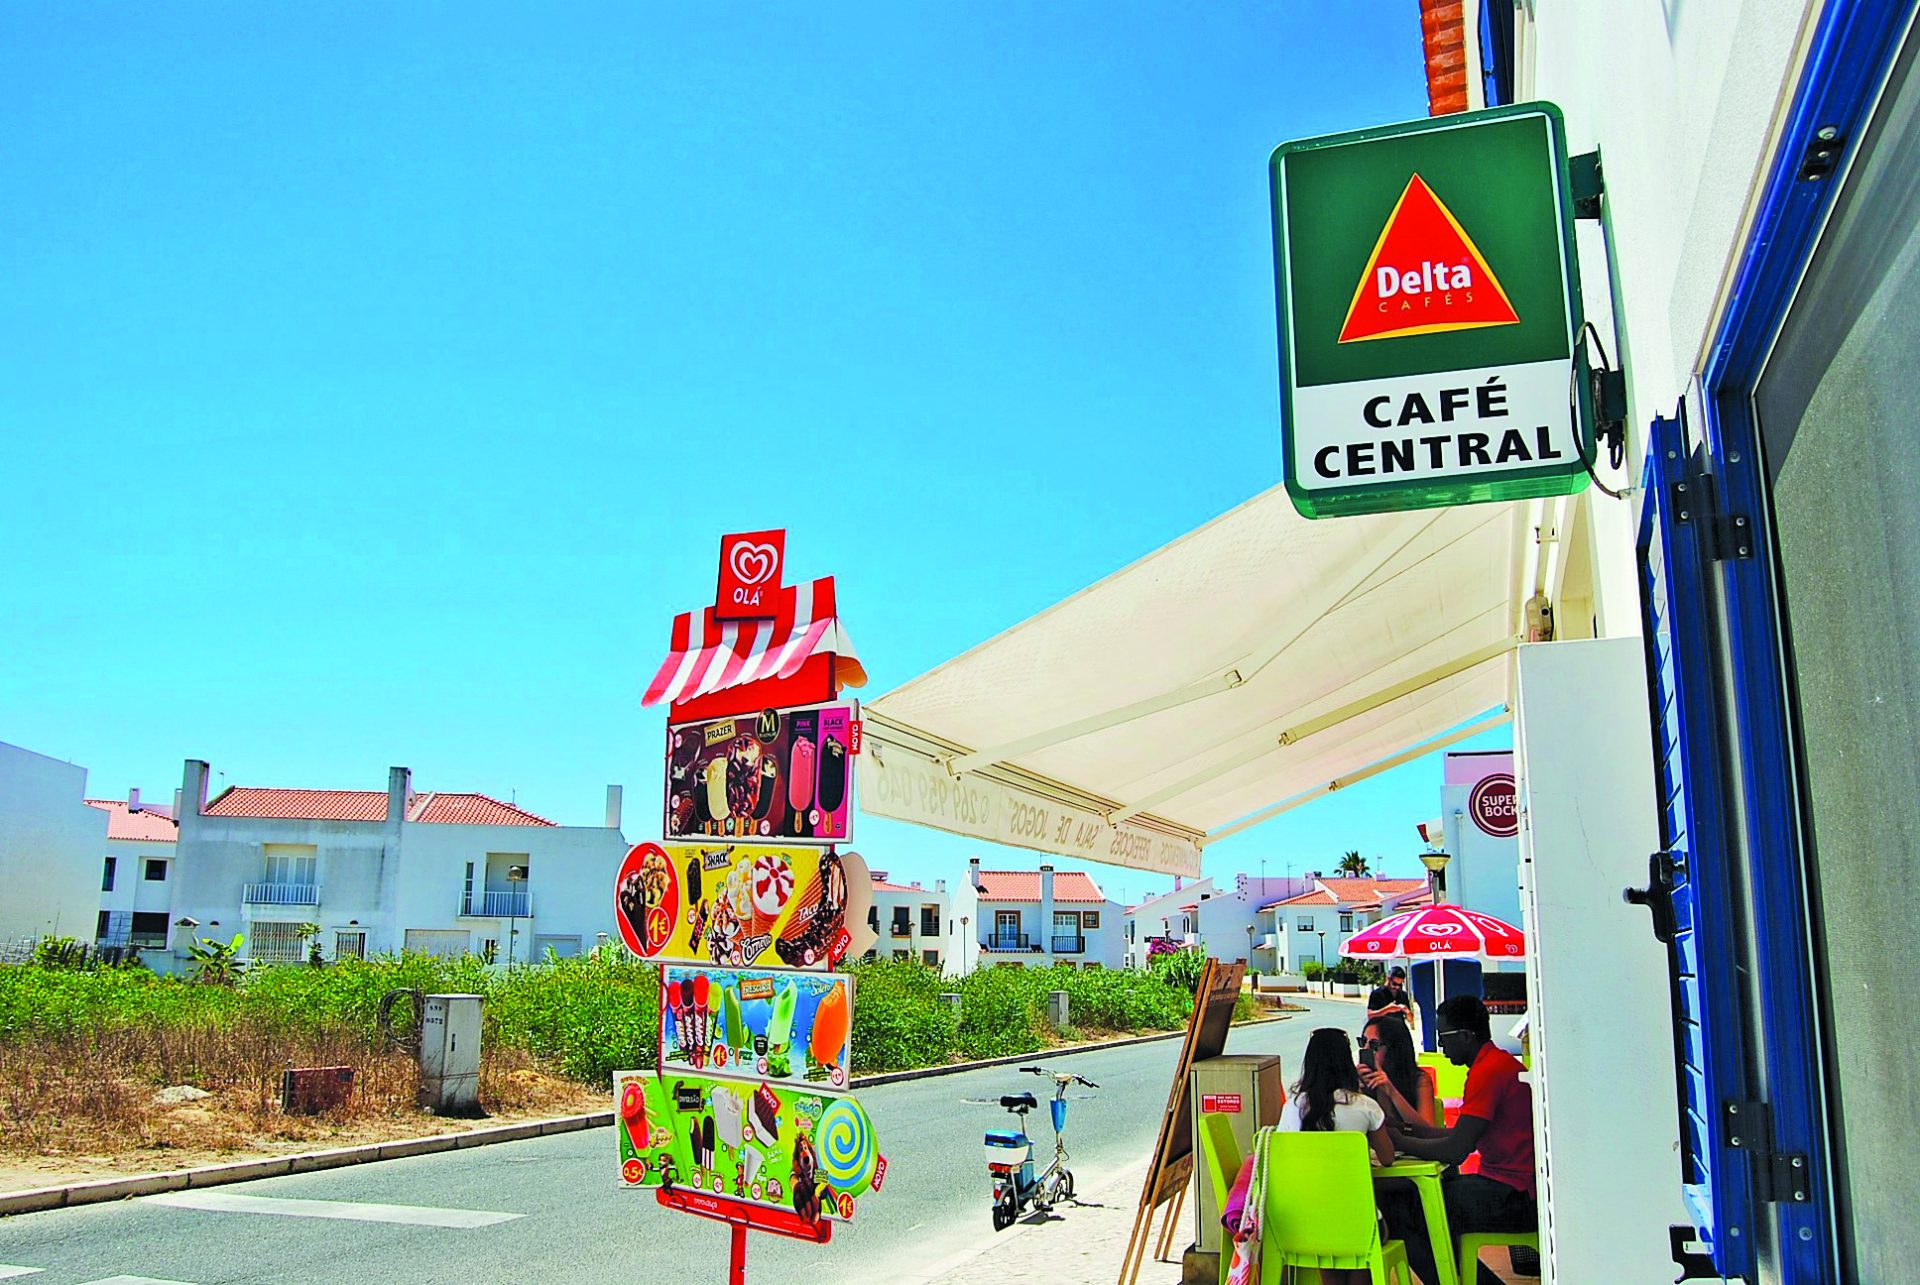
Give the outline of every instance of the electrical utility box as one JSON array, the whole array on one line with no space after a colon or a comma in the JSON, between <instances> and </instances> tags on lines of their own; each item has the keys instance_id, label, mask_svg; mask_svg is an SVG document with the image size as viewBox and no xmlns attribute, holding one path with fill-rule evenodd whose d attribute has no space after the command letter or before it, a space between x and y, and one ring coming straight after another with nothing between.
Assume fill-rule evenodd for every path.
<instances>
[{"instance_id":1,"label":"electrical utility box","mask_svg":"<svg viewBox=\"0 0 1920 1285\"><path fill-rule=\"evenodd\" d=\"M419 1105L444 1116L478 1116L481 1112L478 1097L483 996L470 994L425 995L419 1017Z\"/></svg>"},{"instance_id":2,"label":"electrical utility box","mask_svg":"<svg viewBox=\"0 0 1920 1285\"><path fill-rule=\"evenodd\" d=\"M1217 1257L1223 1249L1222 1209L1206 1165L1201 1115L1224 1114L1231 1122L1240 1160L1252 1154L1256 1129L1277 1124L1284 1104L1281 1059L1276 1055L1228 1055L1197 1061L1189 1071L1195 1182L1195 1251ZM1229 1171L1229 1181L1237 1169L1236 1165Z\"/></svg>"}]
</instances>

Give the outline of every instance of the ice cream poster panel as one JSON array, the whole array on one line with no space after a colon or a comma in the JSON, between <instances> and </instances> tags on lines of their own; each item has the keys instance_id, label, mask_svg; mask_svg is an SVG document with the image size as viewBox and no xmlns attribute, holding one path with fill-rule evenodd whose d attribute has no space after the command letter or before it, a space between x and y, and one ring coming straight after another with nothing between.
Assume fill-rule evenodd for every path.
<instances>
[{"instance_id":1,"label":"ice cream poster panel","mask_svg":"<svg viewBox=\"0 0 1920 1285\"><path fill-rule=\"evenodd\" d=\"M855 1197L881 1188L886 1170L869 1117L854 1099L797 1087L636 1070L617 1074L615 1083L621 1180L624 1187L682 1186L794 1212L809 1223L825 1218L852 1219Z\"/></svg>"},{"instance_id":2,"label":"ice cream poster panel","mask_svg":"<svg viewBox=\"0 0 1920 1285\"><path fill-rule=\"evenodd\" d=\"M629 851L615 878L616 922L629 949L648 961L711 964L734 968L775 967L827 970L849 955L860 956L876 940L867 922L873 892L864 861L855 853L838 854L831 849L722 844L637 845Z\"/></svg>"},{"instance_id":3,"label":"ice cream poster panel","mask_svg":"<svg viewBox=\"0 0 1920 1285\"><path fill-rule=\"evenodd\" d=\"M730 838L779 842L840 842L850 838L856 703L846 703L778 710L669 726L665 832L668 839Z\"/></svg>"},{"instance_id":4,"label":"ice cream poster panel","mask_svg":"<svg viewBox=\"0 0 1920 1285\"><path fill-rule=\"evenodd\" d=\"M701 968L670 964L665 968L660 1042L666 1071L710 1071L788 1082L815 1083L843 1089L847 1083L854 979L843 975Z\"/></svg>"}]
</instances>

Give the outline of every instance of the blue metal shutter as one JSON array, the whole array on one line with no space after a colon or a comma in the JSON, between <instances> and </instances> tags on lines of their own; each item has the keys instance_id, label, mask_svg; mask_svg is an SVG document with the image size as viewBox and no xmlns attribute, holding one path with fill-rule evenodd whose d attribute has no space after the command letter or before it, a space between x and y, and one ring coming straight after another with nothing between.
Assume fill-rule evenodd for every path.
<instances>
[{"instance_id":1,"label":"blue metal shutter","mask_svg":"<svg viewBox=\"0 0 1920 1285\"><path fill-rule=\"evenodd\" d=\"M1632 899L1653 902L1656 931L1669 944L1684 1194L1699 1240L1706 1245L1715 1269L1724 1276L1750 1276L1753 1260L1752 1198L1745 1155L1728 1144L1726 1108L1749 1101L1742 1052L1742 1008L1732 961L1739 957L1720 741L1722 722L1716 678L1716 625L1709 594L1709 529L1713 519L1701 475L1688 453L1681 421L1656 419L1650 436L1644 508L1638 545L1662 852L1654 856L1650 888Z\"/></svg>"}]
</instances>

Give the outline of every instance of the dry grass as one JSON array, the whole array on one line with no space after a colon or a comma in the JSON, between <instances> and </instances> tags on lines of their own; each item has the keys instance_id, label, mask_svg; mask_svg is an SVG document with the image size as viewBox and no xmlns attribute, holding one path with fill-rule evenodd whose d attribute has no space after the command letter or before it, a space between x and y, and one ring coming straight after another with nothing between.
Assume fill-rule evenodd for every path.
<instances>
[{"instance_id":1,"label":"dry grass","mask_svg":"<svg viewBox=\"0 0 1920 1285\"><path fill-rule=\"evenodd\" d=\"M409 1053L369 1049L365 1040L347 1028L295 1031L245 1019L233 1022L108 1028L86 1036L41 1036L0 1043L0 1154L16 1157L116 1157L136 1153L221 1153L324 1140L331 1146L347 1135L409 1136L433 1119L416 1107L417 1069ZM528 1052L505 1047L484 1056L481 1083L482 1106L492 1115L560 1114L605 1107L606 1093L549 1074ZM353 1092L344 1107L315 1116L288 1116L279 1109L281 1071L296 1066L351 1066L355 1072ZM190 1084L212 1096L170 1106L155 1100L159 1089Z\"/></svg>"}]
</instances>

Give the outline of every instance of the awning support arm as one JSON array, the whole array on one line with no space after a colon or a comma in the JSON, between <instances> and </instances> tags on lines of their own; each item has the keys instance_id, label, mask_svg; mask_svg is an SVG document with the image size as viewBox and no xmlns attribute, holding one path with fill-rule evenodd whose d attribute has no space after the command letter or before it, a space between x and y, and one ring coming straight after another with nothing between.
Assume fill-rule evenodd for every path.
<instances>
[{"instance_id":1,"label":"awning support arm","mask_svg":"<svg viewBox=\"0 0 1920 1285\"><path fill-rule=\"evenodd\" d=\"M1511 721L1511 709L1503 708L1501 712L1461 729L1417 746L1274 804L1239 821L1208 832L1206 840L1209 844L1245 830L1301 805L1501 725Z\"/></svg>"},{"instance_id":2,"label":"awning support arm","mask_svg":"<svg viewBox=\"0 0 1920 1285\"><path fill-rule=\"evenodd\" d=\"M1283 748L1299 743L1306 738L1495 659L1515 649L1515 639L1503 639L1283 730L1275 740L1266 740L1229 759L1167 786L1107 815L1109 824L1119 823Z\"/></svg>"}]
</instances>

